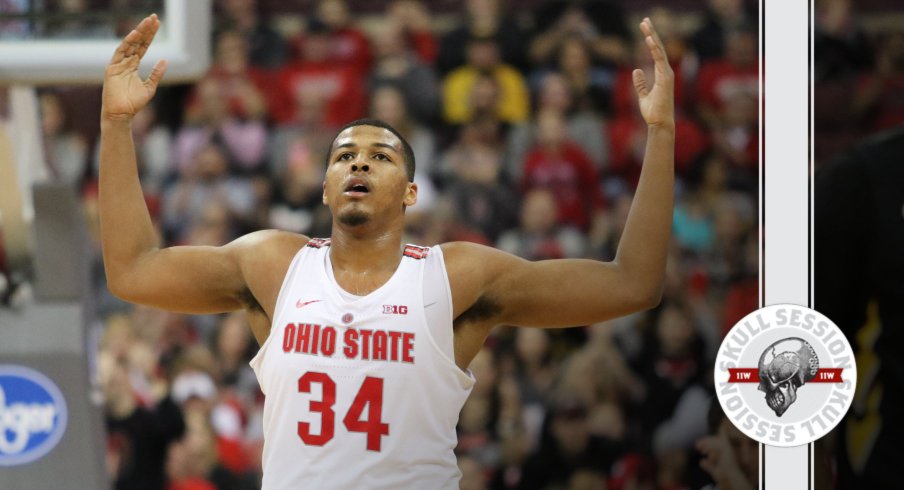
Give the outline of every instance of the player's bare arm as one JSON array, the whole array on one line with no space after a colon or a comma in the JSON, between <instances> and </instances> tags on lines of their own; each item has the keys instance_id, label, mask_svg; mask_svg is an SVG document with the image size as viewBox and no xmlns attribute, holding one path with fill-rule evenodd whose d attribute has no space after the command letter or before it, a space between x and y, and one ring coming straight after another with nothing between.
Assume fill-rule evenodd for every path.
<instances>
[{"instance_id":1,"label":"player's bare arm","mask_svg":"<svg viewBox=\"0 0 904 490\"><path fill-rule=\"evenodd\" d=\"M166 61L158 61L147 79L143 81L138 73L139 64L152 42L160 24L156 14L143 19L125 38L114 54L105 71L101 117L100 180L100 214L103 257L109 288L117 296L128 301L186 313L214 313L244 308L262 318L251 318L255 336L260 340L266 337L282 278L294 254L308 239L303 236L273 231L256 232L222 247L183 247L161 248L141 191L131 130L133 116L150 102L166 70Z\"/></svg>"},{"instance_id":2,"label":"player's bare arm","mask_svg":"<svg viewBox=\"0 0 904 490\"><path fill-rule=\"evenodd\" d=\"M673 208L675 124L674 119L673 73L667 59L664 47L649 19L644 19L640 27L654 62L654 79L651 85L642 70L634 70L633 78L641 113L648 126L648 138L641 176L615 259L610 262L571 259L530 262L491 248L469 243L451 243L443 246L451 284L456 321L456 362L465 367L478 351L490 329L497 324L543 327L564 327L594 323L655 306L659 302L665 271Z\"/></svg>"}]
</instances>

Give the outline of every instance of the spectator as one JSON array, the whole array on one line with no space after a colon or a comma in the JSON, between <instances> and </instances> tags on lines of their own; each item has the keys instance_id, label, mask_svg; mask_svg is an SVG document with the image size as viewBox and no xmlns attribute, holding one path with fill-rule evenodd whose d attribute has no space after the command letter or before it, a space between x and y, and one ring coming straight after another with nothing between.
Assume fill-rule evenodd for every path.
<instances>
[{"instance_id":1,"label":"spectator","mask_svg":"<svg viewBox=\"0 0 904 490\"><path fill-rule=\"evenodd\" d=\"M302 140L292 144L289 153L289 161L277 181L274 200L269 212L269 223L277 229L317 236L328 230L330 225L329 215L321 205L322 195L322 185L324 169L323 161L315 157Z\"/></svg>"},{"instance_id":2,"label":"spectator","mask_svg":"<svg viewBox=\"0 0 904 490\"><path fill-rule=\"evenodd\" d=\"M725 157L731 168L733 174L745 172L749 175L745 180L749 182L753 180L753 174L757 169L759 162L759 130L757 104L757 99L746 93L737 92L725 97L718 123L712 128L714 150Z\"/></svg>"},{"instance_id":3,"label":"spectator","mask_svg":"<svg viewBox=\"0 0 904 490\"><path fill-rule=\"evenodd\" d=\"M816 88L828 81L849 79L866 71L873 67L874 55L869 38L857 21L851 0L823 0L815 4L816 9L814 35L814 80L818 83Z\"/></svg>"},{"instance_id":4,"label":"spectator","mask_svg":"<svg viewBox=\"0 0 904 490\"><path fill-rule=\"evenodd\" d=\"M250 64L249 49L246 38L239 31L224 31L217 37L213 64L200 83L196 85L194 93L190 96L187 111L190 114L200 109L195 105L200 104L198 90L208 79L218 86L218 92L226 101L229 115L239 119L263 120L268 118L266 100L264 94L270 90L269 73Z\"/></svg>"},{"instance_id":5,"label":"spectator","mask_svg":"<svg viewBox=\"0 0 904 490\"><path fill-rule=\"evenodd\" d=\"M713 241L713 226L712 219L702 201L696 196L690 196L676 204L673 221L673 227L675 238L679 245L688 250L701 253L710 249Z\"/></svg>"},{"instance_id":6,"label":"spectator","mask_svg":"<svg viewBox=\"0 0 904 490\"><path fill-rule=\"evenodd\" d=\"M730 32L745 25L753 24L756 18L755 13L751 13L745 6L745 0L708 0L703 25L693 34L692 41L694 50L703 63L726 56L726 39Z\"/></svg>"},{"instance_id":7,"label":"spectator","mask_svg":"<svg viewBox=\"0 0 904 490\"><path fill-rule=\"evenodd\" d=\"M702 363L703 345L695 324L695 319L687 305L673 302L662 306L649 340L633 368L643 380L646 391L640 415L641 426L644 433L653 434L659 425L669 419L679 401L687 389L698 384L705 368Z\"/></svg>"},{"instance_id":8,"label":"spectator","mask_svg":"<svg viewBox=\"0 0 904 490\"><path fill-rule=\"evenodd\" d=\"M439 46L434 34L431 17L427 5L415 0L394 0L387 9L390 22L398 26L402 31L406 44L411 47L421 62L434 67L439 53Z\"/></svg>"},{"instance_id":9,"label":"spectator","mask_svg":"<svg viewBox=\"0 0 904 490\"><path fill-rule=\"evenodd\" d=\"M256 67L271 70L281 67L287 60L288 50L284 39L269 24L261 14L258 0L225 0L220 4L223 8L222 15L218 20L218 30L232 30L240 32L246 39L249 50L249 59L251 64Z\"/></svg>"},{"instance_id":10,"label":"spectator","mask_svg":"<svg viewBox=\"0 0 904 490\"><path fill-rule=\"evenodd\" d=\"M901 286L904 266L900 251L904 246L904 237L900 231L904 184L900 156L904 147L904 126L868 138L823 167L816 175L814 238L817 244L814 262L816 297L815 307L831 319L852 342L859 366L878 366L877 370L858 370L857 389L852 408L854 412L843 420L833 432L835 442L826 449L835 453L839 488L895 488L898 471L895 463L904 429L895 416L901 412L904 389L904 374L898 354L904 344L903 330L891 326L900 324L904 315L904 290ZM867 439L869 444L860 444L861 436Z\"/></svg>"},{"instance_id":11,"label":"spectator","mask_svg":"<svg viewBox=\"0 0 904 490\"><path fill-rule=\"evenodd\" d=\"M696 84L696 94L699 113L705 122L711 126L716 126L718 122L718 115L729 100L739 93L756 100L759 94L759 64L757 60L757 47L758 43L756 31L747 25L731 30L726 35L725 57L708 60L701 67Z\"/></svg>"},{"instance_id":12,"label":"spectator","mask_svg":"<svg viewBox=\"0 0 904 490\"><path fill-rule=\"evenodd\" d=\"M451 172L451 157L464 148L474 145L483 145L502 152L510 126L499 118L498 111L499 88L495 80L490 75L480 75L474 82L469 98L469 104L472 111L471 120L461 125L450 127L442 136L451 139L452 143L444 145L447 149L440 159L439 165L436 171L440 179L439 185L443 185Z\"/></svg>"},{"instance_id":13,"label":"spectator","mask_svg":"<svg viewBox=\"0 0 904 490\"><path fill-rule=\"evenodd\" d=\"M560 0L544 3L538 10L536 16L538 33L530 43L530 59L536 65L548 64L553 61L555 54L566 40L572 38L581 40L587 44L592 57L601 60L608 66L616 66L629 60L628 40L632 31L628 30L623 9L617 3L608 1L596 2L573 2Z\"/></svg>"},{"instance_id":14,"label":"spectator","mask_svg":"<svg viewBox=\"0 0 904 490\"><path fill-rule=\"evenodd\" d=\"M72 130L71 121L60 97L52 92L46 92L40 95L40 105L45 157L51 174L55 180L78 187L85 176L88 156L87 143L81 135Z\"/></svg>"},{"instance_id":15,"label":"spectator","mask_svg":"<svg viewBox=\"0 0 904 490\"><path fill-rule=\"evenodd\" d=\"M217 457L211 434L207 431L198 431L187 435L184 439L177 442L170 446L167 461L167 475L169 482L165 490L214 490L218 488L206 477L213 469Z\"/></svg>"},{"instance_id":16,"label":"spectator","mask_svg":"<svg viewBox=\"0 0 904 490\"><path fill-rule=\"evenodd\" d=\"M577 110L596 112L609 112L611 108L609 101L614 80L613 71L594 65L588 43L575 35L564 39L557 49L555 66L567 81L574 99L573 104Z\"/></svg>"},{"instance_id":17,"label":"spectator","mask_svg":"<svg viewBox=\"0 0 904 490\"><path fill-rule=\"evenodd\" d=\"M528 192L524 197L521 209L521 227L505 232L496 245L501 249L529 260L539 260L561 258L582 258L586 252L586 241L583 235L574 228L560 225L557 221L559 215L555 199L551 191L540 188Z\"/></svg>"},{"instance_id":18,"label":"spectator","mask_svg":"<svg viewBox=\"0 0 904 490\"><path fill-rule=\"evenodd\" d=\"M336 127L362 116L365 108L365 97L362 77L359 69L348 64L337 63L331 58L333 49L331 32L326 24L316 19L311 19L301 49L301 55L299 60L284 67L279 73L272 106L274 119L279 125L283 125L312 120L301 111L310 109L312 105L322 104L320 124Z\"/></svg>"},{"instance_id":19,"label":"spectator","mask_svg":"<svg viewBox=\"0 0 904 490\"><path fill-rule=\"evenodd\" d=\"M900 94L904 86L904 32L886 34L879 39L876 56L876 69L874 73L866 74L862 76L856 88L856 95L853 102L855 114L865 119L864 126L872 131L880 131L897 127L904 123L904 97Z\"/></svg>"},{"instance_id":20,"label":"spectator","mask_svg":"<svg viewBox=\"0 0 904 490\"><path fill-rule=\"evenodd\" d=\"M519 405L523 406L525 417L532 417L536 422L540 417L535 416L545 413L545 405L551 398L551 393L559 363L554 361L551 349L550 335L542 329L519 329L515 334L515 351L517 366L512 380L516 383ZM529 442L529 450L534 446L540 435L540 426L529 422L525 428L532 438Z\"/></svg>"},{"instance_id":21,"label":"spectator","mask_svg":"<svg viewBox=\"0 0 904 490\"><path fill-rule=\"evenodd\" d=\"M102 352L98 364L100 378L105 400L104 408L107 432L107 469L116 490L153 490L164 488L165 477L164 468L168 443L180 438L185 430L185 423L181 411L167 396L149 408L140 405L133 394L126 362L109 353Z\"/></svg>"},{"instance_id":22,"label":"spectator","mask_svg":"<svg viewBox=\"0 0 904 490\"><path fill-rule=\"evenodd\" d=\"M491 349L483 348L475 357L469 368L477 381L461 412L458 431L458 451L465 452L473 456L483 465L493 464L496 457L496 450L492 430L494 411L496 402L497 372L495 364L495 356Z\"/></svg>"},{"instance_id":23,"label":"spectator","mask_svg":"<svg viewBox=\"0 0 904 490\"><path fill-rule=\"evenodd\" d=\"M439 81L431 68L417 57L411 50L406 40L405 33L399 24L387 23L374 34L374 47L376 54L376 62L370 77L370 88L372 92L385 84L393 84L399 87L405 98L405 102L413 118L422 123L433 123L437 117L440 104Z\"/></svg>"},{"instance_id":24,"label":"spectator","mask_svg":"<svg viewBox=\"0 0 904 490\"><path fill-rule=\"evenodd\" d=\"M755 207L748 196L738 192L725 192L718 201L713 209L714 237L714 247L712 253L707 256L707 267L709 271L709 280L716 286L723 286L745 272L748 268L746 256L749 238L755 218Z\"/></svg>"},{"instance_id":25,"label":"spectator","mask_svg":"<svg viewBox=\"0 0 904 490\"><path fill-rule=\"evenodd\" d=\"M576 107L571 90L566 79L557 72L549 72L542 77L537 96L537 112L552 111L560 114L566 119L568 137L582 148L600 173L607 167L609 156L609 143L607 137L605 120L595 112ZM514 180L520 179L524 155L535 142L537 128L534 120L512 127L507 139L506 158L506 172Z\"/></svg>"},{"instance_id":26,"label":"spectator","mask_svg":"<svg viewBox=\"0 0 904 490\"><path fill-rule=\"evenodd\" d=\"M710 406L708 418L709 424L709 435L701 438L696 445L703 457L699 465L712 477L713 484L706 486L703 490L713 490L720 489L753 490L758 488L759 482L758 457L759 449L755 441L747 437L737 429L734 425L724 414L714 397Z\"/></svg>"},{"instance_id":27,"label":"spectator","mask_svg":"<svg viewBox=\"0 0 904 490\"><path fill-rule=\"evenodd\" d=\"M475 108L467 102L476 81L482 75L490 75L498 86L499 92L498 104L496 109L499 119L508 123L523 122L527 117L529 110L529 95L524 78L515 68L500 61L499 48L494 39L490 37L472 37L467 44L467 63L446 75L443 84L443 111L446 122L453 124L461 124L473 119Z\"/></svg>"},{"instance_id":28,"label":"spectator","mask_svg":"<svg viewBox=\"0 0 904 490\"><path fill-rule=\"evenodd\" d=\"M465 17L459 26L452 29L441 40L438 67L442 73L447 73L466 63L469 56L468 41L475 38L492 39L498 47L500 61L522 70L526 68L524 49L527 38L520 26L504 11L503 0L466 0L465 5Z\"/></svg>"},{"instance_id":29,"label":"spectator","mask_svg":"<svg viewBox=\"0 0 904 490\"><path fill-rule=\"evenodd\" d=\"M182 173L192 164L192 157L205 147L216 141L221 144L229 163L234 164L236 171L251 172L258 170L265 158L267 137L266 128L262 120L242 119L230 113L228 103L221 84L212 79L202 80L197 88L198 103L187 108L184 126L177 132L174 144L175 158L175 166Z\"/></svg>"},{"instance_id":30,"label":"spectator","mask_svg":"<svg viewBox=\"0 0 904 490\"><path fill-rule=\"evenodd\" d=\"M857 84L863 79L873 79L867 73L874 68L875 55L871 41L861 26L853 5L849 0L824 0L815 4L814 53L814 112L814 132L820 136L814 147L816 166L820 166L827 156L839 152L852 144L860 134L860 124L852 125L852 121L856 120L861 124L863 113L857 114L853 102L859 97L850 97L850 93L856 93Z\"/></svg>"},{"instance_id":31,"label":"spectator","mask_svg":"<svg viewBox=\"0 0 904 490\"><path fill-rule=\"evenodd\" d=\"M520 488L528 490L533 489L544 489L556 486L568 488L597 488L602 487L615 459L615 450L603 440L590 434L588 424L588 408L582 400L572 394L560 394L554 403L552 411L548 417L544 434L548 442L542 443L539 450L527 460Z\"/></svg>"},{"instance_id":32,"label":"spectator","mask_svg":"<svg viewBox=\"0 0 904 490\"><path fill-rule=\"evenodd\" d=\"M184 178L167 188L164 198L163 223L168 236L174 237L179 241L183 241L189 236L188 231L197 223L201 222L210 206L221 206L226 210L231 222L237 225L249 221L254 209L254 193L249 181L229 175L227 158L223 148L215 143L211 143L199 150L182 174Z\"/></svg>"},{"instance_id":33,"label":"spectator","mask_svg":"<svg viewBox=\"0 0 904 490\"><path fill-rule=\"evenodd\" d=\"M330 49L329 58L335 63L352 67L357 70L362 76L367 74L370 70L372 61L369 42L365 34L353 25L353 21L347 4L345 0L320 0L317 7L317 16L328 28Z\"/></svg>"},{"instance_id":34,"label":"spectator","mask_svg":"<svg viewBox=\"0 0 904 490\"><path fill-rule=\"evenodd\" d=\"M235 312L224 316L216 333L214 346L219 368L216 377L221 385L230 389L233 394L247 403L253 402L258 390L257 381L248 363L257 351L252 344L252 337L244 313Z\"/></svg>"},{"instance_id":35,"label":"spectator","mask_svg":"<svg viewBox=\"0 0 904 490\"><path fill-rule=\"evenodd\" d=\"M500 180L501 156L498 150L484 145L476 144L465 147L451 158L452 176L446 194L455 203L460 219L479 232L492 244L501 233L513 224L517 206L517 199L511 189Z\"/></svg>"},{"instance_id":36,"label":"spectator","mask_svg":"<svg viewBox=\"0 0 904 490\"><path fill-rule=\"evenodd\" d=\"M597 172L588 158L578 146L567 138L565 123L561 116L552 112L543 112L537 118L538 131L537 144L526 156L521 184L522 191L527 192L536 188L549 189L554 195L558 209L560 222L573 226L585 232L589 231L596 214L603 209L604 203L599 189Z\"/></svg>"}]
</instances>

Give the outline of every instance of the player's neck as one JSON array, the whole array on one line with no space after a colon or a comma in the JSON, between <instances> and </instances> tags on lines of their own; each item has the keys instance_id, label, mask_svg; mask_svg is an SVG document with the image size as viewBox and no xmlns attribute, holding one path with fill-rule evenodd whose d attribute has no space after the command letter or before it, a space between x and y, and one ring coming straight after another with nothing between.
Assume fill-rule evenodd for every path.
<instances>
[{"instance_id":1,"label":"player's neck","mask_svg":"<svg viewBox=\"0 0 904 490\"><path fill-rule=\"evenodd\" d=\"M395 270L401 259L401 253L402 227L386 227L379 231L367 232L360 230L350 230L334 223L330 249L330 260L335 268L351 272L360 272L380 270Z\"/></svg>"}]
</instances>

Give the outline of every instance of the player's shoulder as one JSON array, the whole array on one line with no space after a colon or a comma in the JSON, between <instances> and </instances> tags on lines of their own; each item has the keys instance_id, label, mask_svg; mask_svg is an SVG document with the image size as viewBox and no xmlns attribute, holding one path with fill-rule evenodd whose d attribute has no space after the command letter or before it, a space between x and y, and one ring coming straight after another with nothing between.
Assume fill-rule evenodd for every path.
<instances>
[{"instance_id":1,"label":"player's shoulder","mask_svg":"<svg viewBox=\"0 0 904 490\"><path fill-rule=\"evenodd\" d=\"M496 248L478 243L465 241L454 241L452 242L446 242L438 245L442 250L445 256L477 257L486 256L510 257L517 258L514 256Z\"/></svg>"},{"instance_id":2,"label":"player's shoulder","mask_svg":"<svg viewBox=\"0 0 904 490\"><path fill-rule=\"evenodd\" d=\"M440 244L448 272L453 273L460 271L474 274L479 271L494 274L500 270L511 266L524 260L511 254L489 246L470 242L459 241Z\"/></svg>"},{"instance_id":3,"label":"player's shoulder","mask_svg":"<svg viewBox=\"0 0 904 490\"><path fill-rule=\"evenodd\" d=\"M291 257L312 240L304 235L281 230L267 229L249 233L238 238L226 246L229 251L240 258L272 258L276 256L286 256Z\"/></svg>"},{"instance_id":4,"label":"player's shoulder","mask_svg":"<svg viewBox=\"0 0 904 490\"><path fill-rule=\"evenodd\" d=\"M306 244L312 239L304 235L287 231L274 229L263 229L243 235L231 243L240 246L250 246L265 245L272 246L286 244L291 244L301 246Z\"/></svg>"},{"instance_id":5,"label":"player's shoulder","mask_svg":"<svg viewBox=\"0 0 904 490\"><path fill-rule=\"evenodd\" d=\"M453 242L447 242L437 245L441 250L446 261L466 259L469 257L479 256L487 252L485 249L492 250L491 248L486 246L475 243L462 241L457 241Z\"/></svg>"}]
</instances>

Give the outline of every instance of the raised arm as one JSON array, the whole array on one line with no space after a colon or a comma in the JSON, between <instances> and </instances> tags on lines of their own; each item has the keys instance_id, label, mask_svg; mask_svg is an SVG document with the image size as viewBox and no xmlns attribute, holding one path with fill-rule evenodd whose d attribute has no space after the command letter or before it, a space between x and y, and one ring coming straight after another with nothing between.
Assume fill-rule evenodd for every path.
<instances>
[{"instance_id":1,"label":"raised arm","mask_svg":"<svg viewBox=\"0 0 904 490\"><path fill-rule=\"evenodd\" d=\"M131 129L132 118L151 100L166 69L166 61L158 61L147 80L141 80L137 69L160 25L156 15L150 15L127 35L114 54L105 72L101 116L100 181L99 195L101 235L104 264L109 288L113 294L128 301L181 312L198 313L219 312L257 306L269 313L276 296L282 275L273 270L276 280L257 279L270 267L285 270L292 255L290 251L302 245L302 237L274 232L261 232L244 237L224 247L176 247L161 249L140 186Z\"/></svg>"},{"instance_id":2,"label":"raised arm","mask_svg":"<svg viewBox=\"0 0 904 490\"><path fill-rule=\"evenodd\" d=\"M562 327L593 323L655 306L659 302L665 271L673 210L674 156L675 139L673 97L673 74L666 58L665 50L649 19L644 19L640 26L655 64L655 82L650 86L642 70L635 70L633 76L642 114L648 125L648 138L641 176L615 259L607 263L589 260L557 260L529 262L491 248L462 243L446 244L444 249L452 283L456 316L470 311L488 327L493 323L545 327Z\"/></svg>"}]
</instances>

